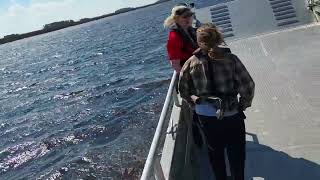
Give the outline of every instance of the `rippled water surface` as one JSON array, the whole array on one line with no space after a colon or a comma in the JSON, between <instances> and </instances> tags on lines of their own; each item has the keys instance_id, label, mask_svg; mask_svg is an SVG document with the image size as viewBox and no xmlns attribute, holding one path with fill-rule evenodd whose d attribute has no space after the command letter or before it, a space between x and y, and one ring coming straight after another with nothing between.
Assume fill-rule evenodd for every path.
<instances>
[{"instance_id":1,"label":"rippled water surface","mask_svg":"<svg viewBox=\"0 0 320 180\"><path fill-rule=\"evenodd\" d=\"M0 179L123 179L124 169L128 168L135 175L139 174L145 160L161 110L172 72L167 62L165 47L167 33L162 26L162 22L168 14L173 3L169 2L151 7L54 32L0 46Z\"/></svg>"}]
</instances>

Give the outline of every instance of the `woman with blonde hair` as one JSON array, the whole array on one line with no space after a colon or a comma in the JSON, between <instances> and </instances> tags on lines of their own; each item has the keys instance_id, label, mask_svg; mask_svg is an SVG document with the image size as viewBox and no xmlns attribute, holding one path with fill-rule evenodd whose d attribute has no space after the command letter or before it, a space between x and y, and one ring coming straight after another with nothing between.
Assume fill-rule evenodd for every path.
<instances>
[{"instance_id":1,"label":"woman with blonde hair","mask_svg":"<svg viewBox=\"0 0 320 180\"><path fill-rule=\"evenodd\" d=\"M167 44L167 52L169 57L170 63L175 71L179 73L183 65L193 54L193 53L198 47L196 40L196 30L192 26L193 16L194 14L189 7L185 4L179 4L173 8L171 14L164 22L164 26L170 30L168 37ZM197 115L194 112L193 117L192 126L193 132L193 136L197 145L201 147L202 143L200 133L197 127L198 119ZM176 83L176 89L178 93L178 83Z\"/></svg>"},{"instance_id":2,"label":"woman with blonde hair","mask_svg":"<svg viewBox=\"0 0 320 180\"><path fill-rule=\"evenodd\" d=\"M188 102L190 106L194 108L196 113L199 117L200 124L208 147L209 158L217 180L227 180L224 150L226 148L231 172L235 180L244 180L245 152L245 128L244 119L246 118L243 112L246 108L251 106L254 95L255 84L245 67L237 56L219 47L224 42L222 34L217 30L216 26L210 24L206 24L197 29L197 42L200 48L195 51L193 56L185 63L180 73L179 88L181 97ZM240 97L238 101L238 94Z\"/></svg>"},{"instance_id":3,"label":"woman with blonde hair","mask_svg":"<svg viewBox=\"0 0 320 180\"><path fill-rule=\"evenodd\" d=\"M190 8L184 5L179 5L174 7L173 8L171 14L164 22L164 26L170 30L168 37L167 44L167 50L170 62L175 71L180 72L181 68L185 62L187 60L191 57L193 52L198 48L196 41L196 35L195 30L192 26L193 17L194 13L192 12Z\"/></svg>"}]
</instances>

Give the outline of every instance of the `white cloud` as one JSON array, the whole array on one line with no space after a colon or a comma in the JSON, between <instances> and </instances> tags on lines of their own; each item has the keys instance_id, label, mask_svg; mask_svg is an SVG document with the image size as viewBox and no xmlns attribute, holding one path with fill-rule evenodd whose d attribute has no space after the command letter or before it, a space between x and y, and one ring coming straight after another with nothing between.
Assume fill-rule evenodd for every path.
<instances>
[{"instance_id":1,"label":"white cloud","mask_svg":"<svg viewBox=\"0 0 320 180\"><path fill-rule=\"evenodd\" d=\"M32 0L29 5L22 5L18 3L14 0L11 0L11 4L9 8L5 11L0 14L0 37L8 34L28 32L34 30L41 29L43 25L51 22L70 19L77 20L86 17L92 17L108 13L113 12L117 9L124 7L135 7L155 2L157 0L89 0L46 0L48 1L40 0Z\"/></svg>"}]
</instances>

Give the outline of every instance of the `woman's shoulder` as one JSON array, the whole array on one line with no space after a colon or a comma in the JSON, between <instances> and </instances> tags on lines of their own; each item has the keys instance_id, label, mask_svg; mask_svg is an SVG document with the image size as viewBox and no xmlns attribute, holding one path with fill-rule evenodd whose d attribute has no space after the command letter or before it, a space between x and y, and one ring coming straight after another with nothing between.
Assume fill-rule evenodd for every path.
<instances>
[{"instance_id":1,"label":"woman's shoulder","mask_svg":"<svg viewBox=\"0 0 320 180\"><path fill-rule=\"evenodd\" d=\"M187 65L188 63L188 66L192 67L202 62L200 60L196 55L192 55L186 62Z\"/></svg>"},{"instance_id":2,"label":"woman's shoulder","mask_svg":"<svg viewBox=\"0 0 320 180\"><path fill-rule=\"evenodd\" d=\"M237 55L236 55L231 52L228 52L224 54L226 60L227 59L231 61L237 61L238 59Z\"/></svg>"},{"instance_id":3,"label":"woman's shoulder","mask_svg":"<svg viewBox=\"0 0 320 180\"><path fill-rule=\"evenodd\" d=\"M196 64L198 64L199 59L194 55L190 57L184 64L182 68L182 71L188 71L193 68Z\"/></svg>"}]
</instances>

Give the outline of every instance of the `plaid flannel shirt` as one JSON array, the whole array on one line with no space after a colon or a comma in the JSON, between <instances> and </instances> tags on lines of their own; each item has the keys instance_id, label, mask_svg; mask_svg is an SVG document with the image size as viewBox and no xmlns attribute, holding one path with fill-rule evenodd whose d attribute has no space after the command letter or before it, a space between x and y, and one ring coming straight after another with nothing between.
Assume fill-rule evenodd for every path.
<instances>
[{"instance_id":1,"label":"plaid flannel shirt","mask_svg":"<svg viewBox=\"0 0 320 180\"><path fill-rule=\"evenodd\" d=\"M236 55L230 53L226 53L224 59L218 60L211 60L206 56L202 55L199 59L194 55L184 64L180 73L179 85L179 89L181 97L191 104L193 107L194 103L191 98L191 95L195 95L199 97L204 97L213 95L219 97L218 93L219 94L228 97L223 99L223 109L226 111L231 111L237 109L244 110L248 107L250 107L254 96L254 92L255 84L249 73L245 67ZM239 102L237 95L240 94ZM212 75L211 79L209 76Z\"/></svg>"}]
</instances>

